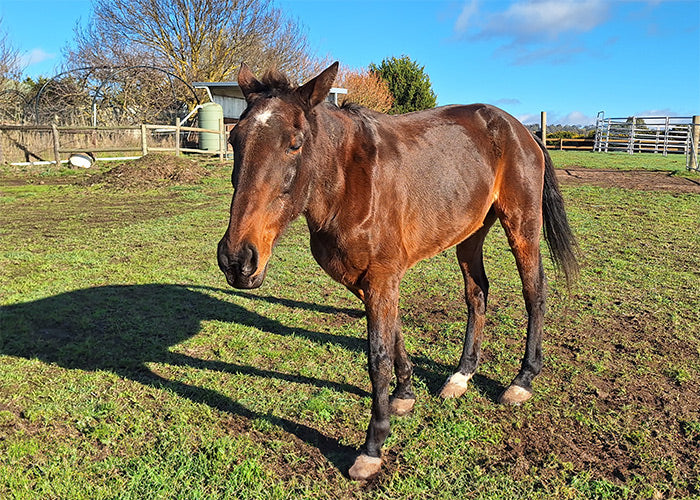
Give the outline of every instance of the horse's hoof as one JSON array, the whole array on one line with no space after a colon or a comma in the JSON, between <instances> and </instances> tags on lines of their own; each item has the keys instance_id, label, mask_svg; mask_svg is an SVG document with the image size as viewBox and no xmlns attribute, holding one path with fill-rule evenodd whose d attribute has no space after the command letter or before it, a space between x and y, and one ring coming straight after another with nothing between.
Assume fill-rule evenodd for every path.
<instances>
[{"instance_id":1,"label":"horse's hoof","mask_svg":"<svg viewBox=\"0 0 700 500\"><path fill-rule=\"evenodd\" d=\"M503 392L499 398L499 403L509 405L519 405L532 397L532 391L516 385L511 385Z\"/></svg>"},{"instance_id":2,"label":"horse's hoof","mask_svg":"<svg viewBox=\"0 0 700 500\"><path fill-rule=\"evenodd\" d=\"M399 416L403 416L411 412L415 404L415 398L410 399L394 398L390 398L390 409L392 414Z\"/></svg>"},{"instance_id":3,"label":"horse's hoof","mask_svg":"<svg viewBox=\"0 0 700 500\"><path fill-rule=\"evenodd\" d=\"M468 390L468 383L473 374L465 375L459 372L452 375L447 381L441 390L440 395L444 399L460 397Z\"/></svg>"},{"instance_id":4,"label":"horse's hoof","mask_svg":"<svg viewBox=\"0 0 700 500\"><path fill-rule=\"evenodd\" d=\"M381 468L382 459L377 457L371 457L364 454L360 454L355 461L353 465L349 470L349 475L352 480L367 480L378 474Z\"/></svg>"}]
</instances>

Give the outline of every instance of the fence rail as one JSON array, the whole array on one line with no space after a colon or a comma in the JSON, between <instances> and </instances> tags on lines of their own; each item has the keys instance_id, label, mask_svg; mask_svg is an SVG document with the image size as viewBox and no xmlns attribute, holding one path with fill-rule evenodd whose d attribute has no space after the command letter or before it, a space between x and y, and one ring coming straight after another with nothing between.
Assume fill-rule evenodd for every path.
<instances>
[{"instance_id":1,"label":"fence rail","mask_svg":"<svg viewBox=\"0 0 700 500\"><path fill-rule=\"evenodd\" d=\"M579 138L573 139L547 137L547 112L541 112L540 135L549 149L570 149L589 150L601 152L618 151L625 151L631 154L639 152L667 154L672 153L686 154L686 169L700 171L700 116L686 117L645 117L605 118L603 112L598 113L594 139Z\"/></svg>"},{"instance_id":2,"label":"fence rail","mask_svg":"<svg viewBox=\"0 0 700 500\"><path fill-rule=\"evenodd\" d=\"M223 119L219 120L219 129L213 129L185 126L177 119L175 125L145 124L138 126L93 127L76 127L72 126L0 124L0 163L6 163L6 155L3 150L3 136L12 147L24 154L25 163L49 163L60 164L69 161L61 158L63 154L87 153L98 153L139 152L143 155L153 152L173 152L178 156L182 153L189 153L215 155L222 161L228 152ZM217 135L219 148L213 150L197 148L189 141L183 141L183 135L192 133ZM30 143L24 134L37 134L50 135L50 152L42 154L42 150ZM152 143L148 136L153 134L174 134L174 148ZM86 137L77 144L66 145L64 139L68 134ZM111 134L111 141L119 144L101 144L97 137L100 134ZM11 137L10 132L20 132L20 138ZM127 142L127 138L136 139L136 144ZM54 157L51 161L46 161L45 156ZM39 161L29 161L34 158ZM111 158L97 158L103 160Z\"/></svg>"},{"instance_id":3,"label":"fence rail","mask_svg":"<svg viewBox=\"0 0 700 500\"><path fill-rule=\"evenodd\" d=\"M546 137L547 149L570 150L583 150L592 151L594 146L594 141L590 138L556 138Z\"/></svg>"}]
</instances>

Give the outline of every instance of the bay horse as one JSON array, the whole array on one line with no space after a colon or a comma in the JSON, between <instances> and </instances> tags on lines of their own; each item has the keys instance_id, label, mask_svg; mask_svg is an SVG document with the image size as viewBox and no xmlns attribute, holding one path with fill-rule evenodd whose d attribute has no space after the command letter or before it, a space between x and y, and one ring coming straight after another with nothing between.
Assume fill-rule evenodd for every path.
<instances>
[{"instance_id":1,"label":"bay horse","mask_svg":"<svg viewBox=\"0 0 700 500\"><path fill-rule=\"evenodd\" d=\"M543 144L516 119L500 109L484 104L446 106L392 117L353 105L338 107L325 101L339 69L337 62L300 87L294 86L280 72L268 72L259 81L245 63L240 66L238 82L248 105L228 138L234 150L233 191L228 228L218 245L218 263L230 286L247 289L261 287L275 243L291 221L303 214L309 227L311 252L318 263L332 277L361 299L366 309L368 337L368 369L372 387L371 417L365 442L348 475L360 481L376 475L381 467L381 448L390 431L389 414L404 415L412 410L416 398L412 385L412 365L406 353L398 314L399 284L408 268L454 245L464 279L468 319L461 358L454 374L450 376L440 393L444 399L463 395L478 366L489 284L483 267L482 246L489 229L498 218L506 233L520 275L528 318L526 348L519 373L498 399L504 404L519 404L532 397L532 380L542 369L541 343L546 289L539 242L542 226L553 260L569 280L577 273L576 244L567 219L551 160ZM394 391L389 395L393 371L397 379Z\"/></svg>"}]
</instances>

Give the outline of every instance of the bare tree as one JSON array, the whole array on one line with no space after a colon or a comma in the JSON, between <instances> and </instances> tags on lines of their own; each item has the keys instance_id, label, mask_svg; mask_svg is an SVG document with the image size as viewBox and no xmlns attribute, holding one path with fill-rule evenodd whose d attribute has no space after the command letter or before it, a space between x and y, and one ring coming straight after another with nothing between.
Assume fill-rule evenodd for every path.
<instances>
[{"instance_id":1,"label":"bare tree","mask_svg":"<svg viewBox=\"0 0 700 500\"><path fill-rule=\"evenodd\" d=\"M12 80L16 81L19 77L21 72L21 60L19 51L10 41L7 34L2 26L2 18L0 18L0 85L3 85L7 82Z\"/></svg>"},{"instance_id":2,"label":"bare tree","mask_svg":"<svg viewBox=\"0 0 700 500\"><path fill-rule=\"evenodd\" d=\"M300 79L307 75L313 60L309 53L305 32L299 23L287 18L268 0L93 0L93 11L89 26L76 29L75 45L67 49L67 60L71 67L106 65L119 65L150 64L165 68L186 81L222 81L234 79L240 62L244 60L256 71L272 67L286 72L294 78Z\"/></svg>"},{"instance_id":3,"label":"bare tree","mask_svg":"<svg viewBox=\"0 0 700 500\"><path fill-rule=\"evenodd\" d=\"M5 121L19 121L25 104L25 99L20 87L19 82L22 69L21 60L19 51L10 41L6 31L2 28L2 20L0 17L0 122Z\"/></svg>"}]
</instances>

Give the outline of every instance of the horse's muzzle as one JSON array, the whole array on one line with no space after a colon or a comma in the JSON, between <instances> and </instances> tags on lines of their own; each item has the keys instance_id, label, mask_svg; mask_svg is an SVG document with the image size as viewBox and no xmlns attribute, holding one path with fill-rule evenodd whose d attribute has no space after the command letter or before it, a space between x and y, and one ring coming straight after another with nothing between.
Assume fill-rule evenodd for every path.
<instances>
[{"instance_id":1,"label":"horse's muzzle","mask_svg":"<svg viewBox=\"0 0 700 500\"><path fill-rule=\"evenodd\" d=\"M232 287L242 289L251 289L260 287L264 280L266 273L266 268L258 273L259 255L257 248L250 243L245 242L234 252L230 252L224 238L219 242L218 249L218 263L228 282Z\"/></svg>"}]
</instances>

